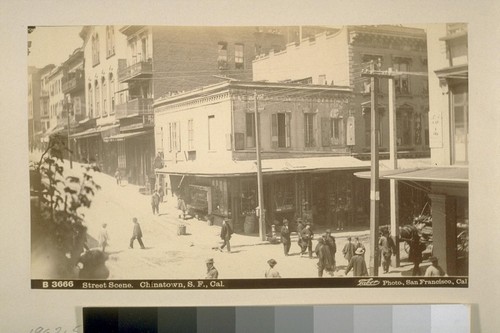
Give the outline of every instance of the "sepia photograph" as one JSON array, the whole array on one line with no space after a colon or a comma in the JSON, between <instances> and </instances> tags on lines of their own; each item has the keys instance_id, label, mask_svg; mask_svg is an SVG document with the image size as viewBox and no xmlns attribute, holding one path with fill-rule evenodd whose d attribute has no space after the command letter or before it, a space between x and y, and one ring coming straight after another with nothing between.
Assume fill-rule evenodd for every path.
<instances>
[{"instance_id":1,"label":"sepia photograph","mask_svg":"<svg viewBox=\"0 0 500 333\"><path fill-rule=\"evenodd\" d=\"M469 287L469 144L468 23L461 22L423 24L248 26L94 25L76 26L28 26L28 126L31 235L31 289L220 289L379 287Z\"/></svg>"}]
</instances>

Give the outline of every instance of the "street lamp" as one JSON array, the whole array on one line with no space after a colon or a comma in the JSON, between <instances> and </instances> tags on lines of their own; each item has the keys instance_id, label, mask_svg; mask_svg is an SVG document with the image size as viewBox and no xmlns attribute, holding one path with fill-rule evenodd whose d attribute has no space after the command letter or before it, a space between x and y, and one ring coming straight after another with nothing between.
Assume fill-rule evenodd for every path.
<instances>
[{"instance_id":1,"label":"street lamp","mask_svg":"<svg viewBox=\"0 0 500 333\"><path fill-rule=\"evenodd\" d=\"M70 167L72 170L72 155L71 146L70 135L71 131L70 124L70 115L74 114L72 113L73 106L70 95L65 101L65 105L67 117L67 138L68 156L70 163Z\"/></svg>"}]
</instances>

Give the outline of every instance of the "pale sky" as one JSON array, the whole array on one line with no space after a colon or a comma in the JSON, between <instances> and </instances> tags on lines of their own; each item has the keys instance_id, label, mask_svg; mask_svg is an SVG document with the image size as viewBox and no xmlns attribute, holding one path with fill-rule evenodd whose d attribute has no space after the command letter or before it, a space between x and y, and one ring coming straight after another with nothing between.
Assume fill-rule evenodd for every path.
<instances>
[{"instance_id":1,"label":"pale sky","mask_svg":"<svg viewBox=\"0 0 500 333\"><path fill-rule=\"evenodd\" d=\"M53 64L57 66L68 59L75 49L83 46L83 40L78 36L83 26L61 26L55 27L39 26L30 34L28 34L28 41L32 41L30 52L28 56L28 65L42 68L49 64Z\"/></svg>"}]
</instances>

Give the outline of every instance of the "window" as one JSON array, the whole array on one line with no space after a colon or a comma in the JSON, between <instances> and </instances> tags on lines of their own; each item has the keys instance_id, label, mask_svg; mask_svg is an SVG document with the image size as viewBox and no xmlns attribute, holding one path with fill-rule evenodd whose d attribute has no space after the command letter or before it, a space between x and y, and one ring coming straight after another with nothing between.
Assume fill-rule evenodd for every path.
<instances>
[{"instance_id":1,"label":"window","mask_svg":"<svg viewBox=\"0 0 500 333\"><path fill-rule=\"evenodd\" d=\"M146 62L148 57L148 52L147 39L148 38L144 37L142 38L141 39L141 51L142 49L141 56L141 61Z\"/></svg>"},{"instance_id":2,"label":"window","mask_svg":"<svg viewBox=\"0 0 500 333\"><path fill-rule=\"evenodd\" d=\"M109 76L109 94L111 102L110 105L110 114L114 114L115 112L115 86L114 77L112 73L110 73Z\"/></svg>"},{"instance_id":3,"label":"window","mask_svg":"<svg viewBox=\"0 0 500 333\"><path fill-rule=\"evenodd\" d=\"M253 180L247 179L249 180L241 180L240 197L241 195L241 213L244 215L250 215L255 214L255 209L258 204L257 185L257 181Z\"/></svg>"},{"instance_id":4,"label":"window","mask_svg":"<svg viewBox=\"0 0 500 333\"><path fill-rule=\"evenodd\" d=\"M273 148L289 148L291 145L291 139L290 134L291 132L290 127L290 123L291 113L276 113L271 115L272 117L271 126L272 124L272 129L271 133L272 145Z\"/></svg>"},{"instance_id":5,"label":"window","mask_svg":"<svg viewBox=\"0 0 500 333\"><path fill-rule=\"evenodd\" d=\"M340 117L338 118L330 118L330 130L331 136L330 140L332 145L343 145L345 144L344 123L344 119Z\"/></svg>"},{"instance_id":6,"label":"window","mask_svg":"<svg viewBox=\"0 0 500 333\"><path fill-rule=\"evenodd\" d=\"M194 123L193 119L189 119L188 122L188 150L194 150Z\"/></svg>"},{"instance_id":7,"label":"window","mask_svg":"<svg viewBox=\"0 0 500 333\"><path fill-rule=\"evenodd\" d=\"M244 45L242 44L235 44L235 68L238 69L244 69Z\"/></svg>"},{"instance_id":8,"label":"window","mask_svg":"<svg viewBox=\"0 0 500 333\"><path fill-rule=\"evenodd\" d=\"M169 123L169 151L180 151L180 132L179 134L180 127L178 122L173 122Z\"/></svg>"},{"instance_id":9,"label":"window","mask_svg":"<svg viewBox=\"0 0 500 333\"><path fill-rule=\"evenodd\" d=\"M106 37L107 37L106 41L107 57L110 57L114 55L115 54L115 50L114 31L114 26L107 26L106 29Z\"/></svg>"},{"instance_id":10,"label":"window","mask_svg":"<svg viewBox=\"0 0 500 333\"><path fill-rule=\"evenodd\" d=\"M107 84L105 79L103 76L102 81L102 100L103 100L102 104L103 112L103 116L106 117L108 113L107 107L107 97L108 93Z\"/></svg>"},{"instance_id":11,"label":"window","mask_svg":"<svg viewBox=\"0 0 500 333\"><path fill-rule=\"evenodd\" d=\"M89 118L93 118L94 114L93 98L94 98L92 85L89 82L88 88L89 94L88 92L89 100Z\"/></svg>"},{"instance_id":12,"label":"window","mask_svg":"<svg viewBox=\"0 0 500 333\"><path fill-rule=\"evenodd\" d=\"M409 77L407 74L399 75L394 78L396 94L401 94L405 95L410 94L410 86ZM405 72L410 72L410 67L411 59L405 58L396 58L394 62L394 71Z\"/></svg>"},{"instance_id":13,"label":"window","mask_svg":"<svg viewBox=\"0 0 500 333\"><path fill-rule=\"evenodd\" d=\"M451 108L452 152L452 160L454 164L467 163L468 161L468 84L461 84L456 86L451 86Z\"/></svg>"},{"instance_id":14,"label":"window","mask_svg":"<svg viewBox=\"0 0 500 333\"><path fill-rule=\"evenodd\" d=\"M255 148L256 146L255 125L255 115L252 113L246 113L246 120L245 147L248 148Z\"/></svg>"},{"instance_id":15,"label":"window","mask_svg":"<svg viewBox=\"0 0 500 333\"><path fill-rule=\"evenodd\" d=\"M99 56L99 38L98 34L95 34L92 38L92 61L93 66L94 66L98 65L100 61Z\"/></svg>"},{"instance_id":16,"label":"window","mask_svg":"<svg viewBox=\"0 0 500 333\"><path fill-rule=\"evenodd\" d=\"M95 115L96 117L100 117L100 103L101 97L99 85L98 81L95 81L95 99L94 97L95 105Z\"/></svg>"},{"instance_id":17,"label":"window","mask_svg":"<svg viewBox=\"0 0 500 333\"><path fill-rule=\"evenodd\" d=\"M218 179L214 179L211 181L212 189L212 212L218 214L225 216L229 216L231 209L230 195L228 187L228 182L224 179L220 180Z\"/></svg>"},{"instance_id":18,"label":"window","mask_svg":"<svg viewBox=\"0 0 500 333\"><path fill-rule=\"evenodd\" d=\"M412 116L413 110L404 108L402 109L398 109L396 115L397 139L397 146L408 146L412 145Z\"/></svg>"},{"instance_id":19,"label":"window","mask_svg":"<svg viewBox=\"0 0 500 333\"><path fill-rule=\"evenodd\" d=\"M227 42L219 42L218 45L218 57L217 61L218 65L218 69L227 69L228 67L228 59Z\"/></svg>"},{"instance_id":20,"label":"window","mask_svg":"<svg viewBox=\"0 0 500 333\"><path fill-rule=\"evenodd\" d=\"M305 147L313 147L316 145L315 134L315 114L311 113L305 113L304 116L304 123Z\"/></svg>"},{"instance_id":21,"label":"window","mask_svg":"<svg viewBox=\"0 0 500 333\"><path fill-rule=\"evenodd\" d=\"M213 115L209 116L208 117L208 150L210 151L214 151L215 149L215 139L216 133L215 120L215 116Z\"/></svg>"}]
</instances>

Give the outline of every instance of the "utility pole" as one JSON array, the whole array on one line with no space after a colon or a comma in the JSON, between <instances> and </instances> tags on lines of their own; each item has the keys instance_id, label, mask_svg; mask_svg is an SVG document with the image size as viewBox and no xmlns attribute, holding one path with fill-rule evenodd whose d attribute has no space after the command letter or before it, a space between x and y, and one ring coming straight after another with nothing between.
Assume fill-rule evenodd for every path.
<instances>
[{"instance_id":1,"label":"utility pole","mask_svg":"<svg viewBox=\"0 0 500 333\"><path fill-rule=\"evenodd\" d=\"M368 73L362 73L362 76L371 78L371 140L370 144L371 152L371 167L370 190L370 276L378 276L379 256L378 242L379 230L379 203L380 199L379 184L379 153L378 130L377 132L379 122L377 106L378 82L379 79L375 73L375 65L373 60L370 65L370 69ZM380 58L377 64L377 70L380 70Z\"/></svg>"},{"instance_id":2,"label":"utility pole","mask_svg":"<svg viewBox=\"0 0 500 333\"><path fill-rule=\"evenodd\" d=\"M388 88L389 110L389 139L390 165L391 169L395 170L398 168L397 155L397 130L396 121L394 77L392 74L392 68L388 68ZM392 260L392 264L395 268L400 266L399 239L399 228L398 209L399 205L398 198L398 182L394 179L390 179L390 199L391 221L390 228L393 239L396 246L396 252Z\"/></svg>"},{"instance_id":3,"label":"utility pole","mask_svg":"<svg viewBox=\"0 0 500 333\"><path fill-rule=\"evenodd\" d=\"M255 125L256 147L257 173L258 187L259 219L259 235L262 241L266 240L266 235L265 212L263 194L263 181L261 161L260 148L260 132L259 115L257 97L257 92L255 89L254 94L254 105Z\"/></svg>"},{"instance_id":4,"label":"utility pole","mask_svg":"<svg viewBox=\"0 0 500 333\"><path fill-rule=\"evenodd\" d=\"M390 133L390 155L391 169L397 169L396 115L395 109L394 77L399 75L428 76L428 74L423 72L392 72L392 68L387 71L381 71L381 62L379 58L376 71L372 60L369 71L363 70L361 76L371 78L371 178L370 201L370 248L372 252L370 259L370 270L373 266L373 276L378 276L379 256L378 246L379 222L379 202L380 198L379 189L379 157L377 137L375 127L379 121L375 105L377 100L378 86L380 78L387 78L389 82L389 111ZM395 242L397 250L396 257L393 263L397 268L400 265L399 246L398 196L397 181L390 179L391 201L391 233Z\"/></svg>"}]
</instances>

